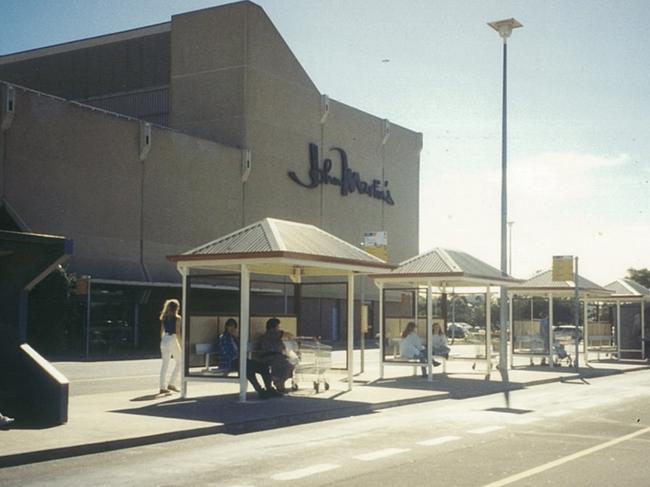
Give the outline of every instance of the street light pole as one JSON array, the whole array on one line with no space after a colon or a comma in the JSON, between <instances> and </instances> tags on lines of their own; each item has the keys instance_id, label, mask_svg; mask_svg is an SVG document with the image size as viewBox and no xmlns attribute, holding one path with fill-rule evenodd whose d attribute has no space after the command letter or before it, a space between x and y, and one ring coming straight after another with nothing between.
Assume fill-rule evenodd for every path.
<instances>
[{"instance_id":1,"label":"street light pole","mask_svg":"<svg viewBox=\"0 0 650 487\"><path fill-rule=\"evenodd\" d=\"M488 23L488 25L497 31L503 40L503 77L502 100L502 162L501 195L501 270L503 275L508 274L507 241L507 40L510 36L514 28L522 27L521 23L512 18ZM507 286L501 286L500 295L500 355L499 362L501 373L507 373L507 333L506 322L508 321Z\"/></svg>"},{"instance_id":2,"label":"street light pole","mask_svg":"<svg viewBox=\"0 0 650 487\"><path fill-rule=\"evenodd\" d=\"M507 222L508 228L508 232L509 236L508 241L508 274L512 276L512 228L515 222L516 221L509 221Z\"/></svg>"}]
</instances>

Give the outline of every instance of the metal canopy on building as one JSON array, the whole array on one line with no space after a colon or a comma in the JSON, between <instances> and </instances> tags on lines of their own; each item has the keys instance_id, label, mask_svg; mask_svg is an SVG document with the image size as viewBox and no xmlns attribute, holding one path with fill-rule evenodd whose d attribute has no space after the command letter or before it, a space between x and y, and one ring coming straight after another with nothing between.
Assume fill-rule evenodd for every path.
<instances>
[{"instance_id":1,"label":"metal canopy on building","mask_svg":"<svg viewBox=\"0 0 650 487\"><path fill-rule=\"evenodd\" d=\"M473 256L461 251L440 248L436 248L428 252L418 255L399 264L397 268L388 274L376 274L371 277L377 281L396 283L405 283L412 284L429 282L433 284L449 287L459 286L463 287L493 285L511 285L520 281L508 276L504 276L501 271Z\"/></svg>"},{"instance_id":2,"label":"metal canopy on building","mask_svg":"<svg viewBox=\"0 0 650 487\"><path fill-rule=\"evenodd\" d=\"M439 287L443 293L449 288L462 287L466 288L477 287L485 287L486 301L486 310L490 308L490 287L501 285L509 286L519 281L507 275L503 275L501 271L473 256L461 251L440 248L436 248L428 252L420 254L401 263L391 273L375 274L371 276L381 291L384 286L405 286L426 287L427 295L427 360L428 380L432 381L432 345L431 332L433 320L432 309L432 286ZM486 360L487 376L489 377L491 366L491 312L486 312ZM383 307L384 293L380 291L380 314L381 318L380 331L381 356L383 357L383 348L384 344L383 331ZM383 358L380 362L380 374L383 378L384 368Z\"/></svg>"},{"instance_id":3,"label":"metal canopy on building","mask_svg":"<svg viewBox=\"0 0 650 487\"><path fill-rule=\"evenodd\" d=\"M262 220L184 253L180 255L170 256L169 259L177 263L191 263L191 267L198 268L237 271L242 263L247 264L250 272L265 274L290 276L295 279L301 276L314 276L345 275L349 272L360 273L373 273L392 270L394 266L312 225L270 218L266 218Z\"/></svg>"},{"instance_id":4,"label":"metal canopy on building","mask_svg":"<svg viewBox=\"0 0 650 487\"><path fill-rule=\"evenodd\" d=\"M520 284L511 287L510 293L515 294L524 294L544 296L550 293L556 296L572 296L575 292L575 283L572 281L553 281L552 276L552 271L548 270L540 273ZM606 297L611 295L613 292L605 288L582 276L578 276L578 291L584 297Z\"/></svg>"},{"instance_id":5,"label":"metal canopy on building","mask_svg":"<svg viewBox=\"0 0 650 487\"><path fill-rule=\"evenodd\" d=\"M645 305L646 301L650 301L650 289L630 279L624 278L613 281L604 287L613 293L608 298L602 300L606 302L614 302L616 307L617 352L620 359L621 352L640 352L642 360L646 358L646 339L645 330L646 326L645 313ZM621 303L640 303L640 311L639 330L640 336L639 349L623 349L621 346Z\"/></svg>"},{"instance_id":6,"label":"metal canopy on building","mask_svg":"<svg viewBox=\"0 0 650 487\"><path fill-rule=\"evenodd\" d=\"M548 310L547 314L549 322L548 331L548 355L549 365L553 368L553 329L555 324L554 319L553 302L554 298L574 298L575 292L575 281L553 281L552 269L537 274L528 280L518 285L513 286L508 290L511 296L515 296L542 297L548 299ZM585 303L583 308L584 340L588 345L589 335L589 318L586 303L609 298L613 292L578 274L578 294ZM585 363L588 364L589 358L586 344L585 349ZM513 299L510 299L510 316L513 316ZM513 321L511 319L510 334L514 336ZM515 354L513 349L511 356L511 363ZM532 308L531 310L531 321L532 319Z\"/></svg>"},{"instance_id":7,"label":"metal canopy on building","mask_svg":"<svg viewBox=\"0 0 650 487\"><path fill-rule=\"evenodd\" d=\"M347 319L348 387L351 388L353 380L353 369L354 275L385 271L395 267L312 225L269 218L265 219L198 247L180 255L170 256L170 260L176 263L183 280L183 338L187 340L187 279L192 269L205 269L235 271L241 273L240 326L240 401L245 402L248 387L246 375L248 350L250 314L250 277L252 273L289 276L298 284L304 276L347 276ZM187 378L183 376L182 395L186 395ZM183 355L183 371L185 371L185 359Z\"/></svg>"},{"instance_id":8,"label":"metal canopy on building","mask_svg":"<svg viewBox=\"0 0 650 487\"><path fill-rule=\"evenodd\" d=\"M623 278L614 281L605 286L605 288L613 293L610 297L614 298L632 298L646 300L650 300L650 289L630 279Z\"/></svg>"}]
</instances>

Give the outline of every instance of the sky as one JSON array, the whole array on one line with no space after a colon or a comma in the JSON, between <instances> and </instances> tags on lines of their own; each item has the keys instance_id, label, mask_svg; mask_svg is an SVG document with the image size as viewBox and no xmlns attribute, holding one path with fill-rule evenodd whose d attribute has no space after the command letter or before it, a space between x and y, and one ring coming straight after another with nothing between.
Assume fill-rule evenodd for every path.
<instances>
[{"instance_id":1,"label":"sky","mask_svg":"<svg viewBox=\"0 0 650 487\"><path fill-rule=\"evenodd\" d=\"M497 0L258 0L322 94L423 134L420 191L420 251L441 247L463 250L499 268L500 264L501 126L502 41L486 22L514 17L525 26L514 31L508 43L508 218L512 222L512 274L523 279L551 267L552 255L577 255L580 260L580 274L602 285L624 276L628 268L650 268L650 14L647 1L615 0ZM175 14L226 3L218 0L5 0L0 18L0 55L168 21Z\"/></svg>"}]
</instances>

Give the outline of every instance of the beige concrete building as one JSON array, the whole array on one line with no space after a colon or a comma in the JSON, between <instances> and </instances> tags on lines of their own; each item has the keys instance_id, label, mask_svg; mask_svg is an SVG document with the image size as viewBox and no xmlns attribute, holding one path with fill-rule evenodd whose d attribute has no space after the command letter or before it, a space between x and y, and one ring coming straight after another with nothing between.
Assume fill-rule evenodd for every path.
<instances>
[{"instance_id":1,"label":"beige concrete building","mask_svg":"<svg viewBox=\"0 0 650 487\"><path fill-rule=\"evenodd\" d=\"M168 23L1 56L2 114L0 141L0 222L33 232L63 235L75 241L75 254L67 265L70 271L108 282L178 283L179 276L166 258L269 216L313 224L357 246L366 231L384 231L388 234L390 262L398 262L418 253L419 158L422 145L421 134L343 104L320 92L260 6L245 1L174 16Z\"/></svg>"}]
</instances>

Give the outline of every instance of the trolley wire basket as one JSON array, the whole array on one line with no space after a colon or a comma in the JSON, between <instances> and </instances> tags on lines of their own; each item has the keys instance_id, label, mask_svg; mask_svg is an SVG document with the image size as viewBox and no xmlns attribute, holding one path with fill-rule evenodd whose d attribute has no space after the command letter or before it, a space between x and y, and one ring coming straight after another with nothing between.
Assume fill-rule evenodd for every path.
<instances>
[{"instance_id":1,"label":"trolley wire basket","mask_svg":"<svg viewBox=\"0 0 650 487\"><path fill-rule=\"evenodd\" d=\"M326 376L331 368L332 360L332 347L321 343L319 337L295 337L295 352L298 358L298 362L295 366L292 382L292 389L297 391L300 383L311 382L315 392L319 392L321 387L325 390L329 390L329 383Z\"/></svg>"}]
</instances>

